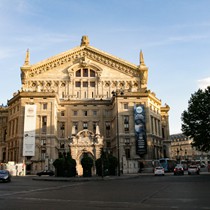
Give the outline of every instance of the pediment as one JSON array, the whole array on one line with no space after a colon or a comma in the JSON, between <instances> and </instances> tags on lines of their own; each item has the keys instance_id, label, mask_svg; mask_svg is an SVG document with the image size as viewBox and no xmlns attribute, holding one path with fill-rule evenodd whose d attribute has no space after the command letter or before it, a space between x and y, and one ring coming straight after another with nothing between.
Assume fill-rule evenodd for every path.
<instances>
[{"instance_id":1,"label":"pediment","mask_svg":"<svg viewBox=\"0 0 210 210\"><path fill-rule=\"evenodd\" d=\"M40 75L44 75L47 72L60 69L67 69L67 71L74 66L79 66L84 67L82 66L88 65L88 62L92 64L97 63L101 65L105 66L111 69L116 70L131 77L138 77L140 74L139 67L136 65L130 63L114 56L110 54L106 53L91 46L81 46L57 55L33 65L21 67L22 72L23 76L27 79L36 77Z\"/></svg>"}]
</instances>

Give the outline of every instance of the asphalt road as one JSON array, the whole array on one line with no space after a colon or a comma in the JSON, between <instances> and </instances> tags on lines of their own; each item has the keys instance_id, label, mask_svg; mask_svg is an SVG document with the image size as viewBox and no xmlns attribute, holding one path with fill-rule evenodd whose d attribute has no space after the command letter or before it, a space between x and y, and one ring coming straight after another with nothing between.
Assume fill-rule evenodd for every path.
<instances>
[{"instance_id":1,"label":"asphalt road","mask_svg":"<svg viewBox=\"0 0 210 210\"><path fill-rule=\"evenodd\" d=\"M204 173L206 174L194 175L174 176L171 174L167 174L164 176L158 177L151 175L141 175L135 178L99 181L73 182L47 181L33 180L33 176L19 177L13 177L12 183L0 183L0 209L5 210L9 209L16 210L55 210L65 209L80 210L104 210L102 209L111 210L131 210L148 209L152 210L175 209L187 209L192 210L196 209L200 210L205 209L210 209L210 173Z\"/></svg>"}]
</instances>

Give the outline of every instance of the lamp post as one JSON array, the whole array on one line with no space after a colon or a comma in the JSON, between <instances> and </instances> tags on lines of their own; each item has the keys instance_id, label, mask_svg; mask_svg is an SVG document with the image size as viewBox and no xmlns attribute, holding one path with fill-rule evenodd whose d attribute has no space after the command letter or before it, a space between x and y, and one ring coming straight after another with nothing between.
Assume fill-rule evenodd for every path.
<instances>
[{"instance_id":1,"label":"lamp post","mask_svg":"<svg viewBox=\"0 0 210 210\"><path fill-rule=\"evenodd\" d=\"M117 175L120 176L120 152L119 137L119 129L118 114L118 97L119 95L123 95L124 93L124 91L122 90L115 90L117 91L112 91L113 98L114 97L116 97L116 107L117 113L116 111L117 123L117 130L116 128L117 132L117 139L116 137L117 141L117 152L118 162L118 166Z\"/></svg>"},{"instance_id":2,"label":"lamp post","mask_svg":"<svg viewBox=\"0 0 210 210\"><path fill-rule=\"evenodd\" d=\"M98 136L96 132L95 134L91 135L92 140L93 152L94 161L93 162L93 170L96 175L96 145L98 142Z\"/></svg>"},{"instance_id":3,"label":"lamp post","mask_svg":"<svg viewBox=\"0 0 210 210\"><path fill-rule=\"evenodd\" d=\"M102 179L104 176L104 156L105 150L106 149L102 148L101 161L101 171L102 169L101 173Z\"/></svg>"}]
</instances>

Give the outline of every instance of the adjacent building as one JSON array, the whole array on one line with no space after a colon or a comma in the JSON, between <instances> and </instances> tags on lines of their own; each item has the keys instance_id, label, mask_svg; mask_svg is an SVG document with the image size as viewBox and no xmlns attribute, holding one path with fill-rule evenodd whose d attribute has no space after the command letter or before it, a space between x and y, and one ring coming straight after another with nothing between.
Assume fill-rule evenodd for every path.
<instances>
[{"instance_id":1,"label":"adjacent building","mask_svg":"<svg viewBox=\"0 0 210 210\"><path fill-rule=\"evenodd\" d=\"M177 134L170 135L171 147L171 157L172 159L176 159L179 161L185 160L188 161L201 160L205 162L206 162L209 160L210 156L210 152L207 152L209 153L199 151L194 148L191 143L192 143L193 139L189 137L188 137L181 133L177 133Z\"/></svg>"},{"instance_id":2,"label":"adjacent building","mask_svg":"<svg viewBox=\"0 0 210 210\"><path fill-rule=\"evenodd\" d=\"M139 56L139 64L136 65L104 52L90 45L88 37L83 35L80 46L47 59L35 64L30 64L30 51L27 51L24 64L21 68L21 79L22 85L8 102L7 107L0 107L0 162L13 161L17 163L24 162L31 174L46 168L53 169L53 161L58 158L59 153L70 151L72 156L76 161L78 175L82 174L81 160L85 152L94 160L100 158L101 148L117 157L119 161L118 168L121 173L138 173L140 160L151 160L169 156L168 146L169 142L169 105L162 105L161 100L156 97L155 93L149 90L147 86L148 78L148 68L145 63L142 51Z\"/></svg>"}]
</instances>

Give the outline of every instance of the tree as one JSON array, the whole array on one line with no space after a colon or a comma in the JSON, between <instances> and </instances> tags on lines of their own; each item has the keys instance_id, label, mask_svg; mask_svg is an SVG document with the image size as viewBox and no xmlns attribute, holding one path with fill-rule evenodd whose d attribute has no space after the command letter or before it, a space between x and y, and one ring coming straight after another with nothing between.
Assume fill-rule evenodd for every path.
<instances>
[{"instance_id":1,"label":"tree","mask_svg":"<svg viewBox=\"0 0 210 210\"><path fill-rule=\"evenodd\" d=\"M103 176L101 177L108 175L109 175L109 164L107 156L107 153L102 150L104 149L101 149L101 154L100 158L96 160L95 165L96 163L96 174L99 176Z\"/></svg>"},{"instance_id":2,"label":"tree","mask_svg":"<svg viewBox=\"0 0 210 210\"><path fill-rule=\"evenodd\" d=\"M118 161L116 157L115 157L111 154L108 155L109 169L109 174L112 175L116 175L116 171L118 163Z\"/></svg>"},{"instance_id":3,"label":"tree","mask_svg":"<svg viewBox=\"0 0 210 210\"><path fill-rule=\"evenodd\" d=\"M66 176L69 177L75 177L76 175L76 160L74 159L72 159L72 157L70 153L71 152L68 152L65 160L65 166Z\"/></svg>"},{"instance_id":4,"label":"tree","mask_svg":"<svg viewBox=\"0 0 210 210\"><path fill-rule=\"evenodd\" d=\"M59 154L59 158L57 159L53 162L53 166L55 167L56 171L56 176L60 177L64 176L64 167L65 161L63 157Z\"/></svg>"},{"instance_id":5,"label":"tree","mask_svg":"<svg viewBox=\"0 0 210 210\"><path fill-rule=\"evenodd\" d=\"M193 139L192 146L196 148L197 150L201 151L206 152L210 151L210 86L203 90L199 89L198 91L191 95L191 97L189 101L188 102L188 108L187 112L186 109L182 114L182 122L183 120L182 129L183 133L187 136Z\"/></svg>"},{"instance_id":6,"label":"tree","mask_svg":"<svg viewBox=\"0 0 210 210\"><path fill-rule=\"evenodd\" d=\"M56 176L61 177L72 177L76 176L76 161L73 159L72 158L70 152L66 152L68 153L59 153L59 158L54 161L53 164L56 170Z\"/></svg>"},{"instance_id":7,"label":"tree","mask_svg":"<svg viewBox=\"0 0 210 210\"><path fill-rule=\"evenodd\" d=\"M113 156L114 155L108 153L107 150L105 153L102 149L101 151L101 156L100 158L96 160L96 172L98 176L99 176L116 175L116 171L118 163L117 158Z\"/></svg>"}]
</instances>

